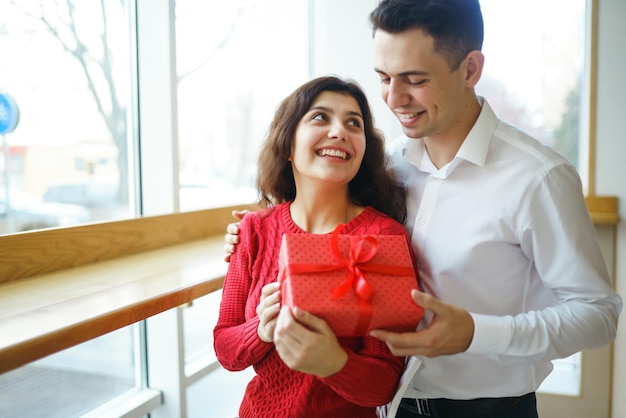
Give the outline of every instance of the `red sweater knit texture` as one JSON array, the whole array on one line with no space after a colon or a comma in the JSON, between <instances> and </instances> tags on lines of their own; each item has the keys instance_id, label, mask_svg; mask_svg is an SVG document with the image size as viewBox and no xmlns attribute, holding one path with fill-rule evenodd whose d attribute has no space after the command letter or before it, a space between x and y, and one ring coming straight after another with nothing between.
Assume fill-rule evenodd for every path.
<instances>
[{"instance_id":1,"label":"red sweater knit texture","mask_svg":"<svg viewBox=\"0 0 626 418\"><path fill-rule=\"evenodd\" d=\"M324 378L291 370L282 361L275 350L273 343L264 343L257 335L259 321L256 311L263 286L277 280L280 245L283 233L308 234L294 223L290 215L288 202L270 209L246 215L240 224L240 241L231 257L228 271L225 278L218 322L214 330L214 345L218 360L226 370L241 371L253 365L256 374L247 386L239 411L240 418L317 418L359 418L376 417L376 406L387 404L393 397L403 370L404 359L391 354L386 345L373 337L339 337L338 341L348 354L348 361L342 370L332 376ZM409 239L402 224L368 206L363 212L345 225L341 233L357 235L401 235Z\"/></svg>"}]
</instances>

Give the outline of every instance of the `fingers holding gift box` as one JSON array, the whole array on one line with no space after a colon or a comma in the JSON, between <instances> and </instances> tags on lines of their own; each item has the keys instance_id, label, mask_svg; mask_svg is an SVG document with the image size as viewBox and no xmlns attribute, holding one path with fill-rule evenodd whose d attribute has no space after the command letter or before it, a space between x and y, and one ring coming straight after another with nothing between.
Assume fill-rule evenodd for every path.
<instances>
[{"instance_id":1,"label":"fingers holding gift box","mask_svg":"<svg viewBox=\"0 0 626 418\"><path fill-rule=\"evenodd\" d=\"M342 370L348 359L348 354L340 344L333 332L325 321L297 307L292 309L285 305L281 309L277 321L274 341L276 350L282 360L290 369L322 377L328 377Z\"/></svg>"},{"instance_id":2,"label":"fingers holding gift box","mask_svg":"<svg viewBox=\"0 0 626 418\"><path fill-rule=\"evenodd\" d=\"M276 324L276 319L278 315L280 307L279 290L279 284L275 282L271 282L263 287L259 304L256 309L257 314L259 318L259 323L257 332L261 340L268 343L273 341L273 335Z\"/></svg>"},{"instance_id":3,"label":"fingers holding gift box","mask_svg":"<svg viewBox=\"0 0 626 418\"><path fill-rule=\"evenodd\" d=\"M279 281L281 285L281 303L292 308L296 306L325 320L337 336L364 336L374 329L382 329L399 332L415 330L423 315L423 309L415 304L411 297L411 290L419 287L406 237L399 235L356 236L340 234L341 224L332 235L285 234L282 239L279 261Z\"/></svg>"}]
</instances>

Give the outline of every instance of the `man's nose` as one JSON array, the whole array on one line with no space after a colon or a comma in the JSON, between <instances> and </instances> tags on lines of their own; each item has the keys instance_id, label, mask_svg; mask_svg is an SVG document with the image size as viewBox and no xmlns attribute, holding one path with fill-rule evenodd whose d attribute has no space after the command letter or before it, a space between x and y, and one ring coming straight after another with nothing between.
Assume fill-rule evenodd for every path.
<instances>
[{"instance_id":1,"label":"man's nose","mask_svg":"<svg viewBox=\"0 0 626 418\"><path fill-rule=\"evenodd\" d=\"M383 86L383 98L386 103L391 110L396 109L406 105L410 102L410 97L408 93L404 84L400 82L395 80L391 80L388 84Z\"/></svg>"}]
</instances>

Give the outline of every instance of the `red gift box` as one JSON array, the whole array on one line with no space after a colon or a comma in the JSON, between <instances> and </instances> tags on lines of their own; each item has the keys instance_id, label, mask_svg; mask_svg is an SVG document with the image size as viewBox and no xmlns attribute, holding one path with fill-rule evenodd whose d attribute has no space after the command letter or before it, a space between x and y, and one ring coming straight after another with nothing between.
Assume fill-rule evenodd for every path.
<instances>
[{"instance_id":1,"label":"red gift box","mask_svg":"<svg viewBox=\"0 0 626 418\"><path fill-rule=\"evenodd\" d=\"M358 236L339 234L341 224L332 235L283 234L279 259L279 275L282 303L292 308L296 306L326 320L337 336L365 336L372 329L382 329L400 332L415 330L423 314L423 309L415 304L410 295L410 290L419 287L405 236L392 235Z\"/></svg>"}]
</instances>

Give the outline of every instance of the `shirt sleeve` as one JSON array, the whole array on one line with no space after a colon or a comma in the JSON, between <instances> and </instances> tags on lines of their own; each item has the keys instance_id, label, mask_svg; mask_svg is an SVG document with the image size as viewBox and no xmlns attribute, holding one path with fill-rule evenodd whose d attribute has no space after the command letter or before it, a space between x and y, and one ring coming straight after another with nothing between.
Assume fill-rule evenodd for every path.
<instances>
[{"instance_id":1,"label":"shirt sleeve","mask_svg":"<svg viewBox=\"0 0 626 418\"><path fill-rule=\"evenodd\" d=\"M239 371L259 362L273 348L273 344L263 342L258 336L257 332L259 321L258 315L246 315L246 308L251 291L253 280L251 272L251 232L252 226L248 215L240 222L240 241L231 257L223 288L218 321L214 331L214 347L219 362L226 369L232 371Z\"/></svg>"},{"instance_id":2,"label":"shirt sleeve","mask_svg":"<svg viewBox=\"0 0 626 418\"><path fill-rule=\"evenodd\" d=\"M534 262L535 273L544 287L552 291L555 301L546 307L511 316L499 316L472 314L475 325L474 339L466 352L498 356L502 362L524 362L533 363L565 357L582 350L603 346L615 338L618 318L622 308L622 301L612 288L604 259L596 238L596 232L586 207L578 174L571 165L560 165L550 170L541 182L530 192L526 204L522 204L519 213L518 232L521 251Z\"/></svg>"}]
</instances>

